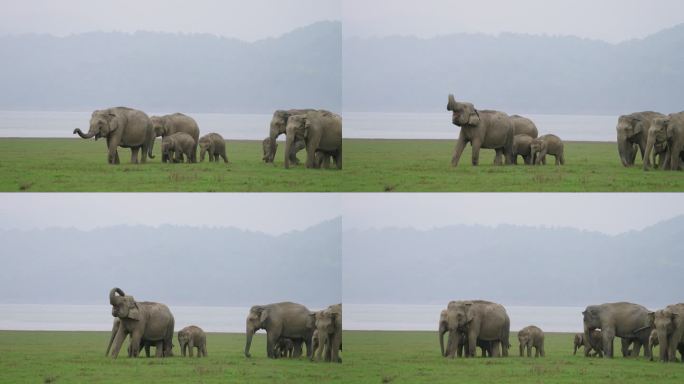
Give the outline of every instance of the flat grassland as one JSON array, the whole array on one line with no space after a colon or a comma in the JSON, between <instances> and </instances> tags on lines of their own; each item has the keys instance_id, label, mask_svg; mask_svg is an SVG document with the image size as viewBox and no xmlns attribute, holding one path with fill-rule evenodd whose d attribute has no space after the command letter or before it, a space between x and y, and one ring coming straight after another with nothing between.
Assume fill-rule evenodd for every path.
<instances>
[{"instance_id":1,"label":"flat grassland","mask_svg":"<svg viewBox=\"0 0 684 384\"><path fill-rule=\"evenodd\" d=\"M156 158L143 165L129 164L130 150L119 148L122 164L114 166L107 165L104 141L73 139L27 139L0 139L0 191L59 192L357 192L613 192L631 191L640 192L684 191L684 176L681 172L643 171L640 166L627 169L620 165L615 143L566 142L566 165L562 167L553 166L553 157L548 158L549 166L493 166L493 150L481 150L479 167L470 166L470 146L466 149L457 168L451 167L450 162L455 140L374 140L348 139L344 141L344 170L306 170L303 165L287 170L282 167L283 144L280 146L275 166L261 162L261 144L257 141L228 141L227 150L230 164L204 162L200 164L161 164L159 140L155 146ZM306 155L300 151L299 158L303 161Z\"/></svg>"},{"instance_id":2,"label":"flat grassland","mask_svg":"<svg viewBox=\"0 0 684 384\"><path fill-rule=\"evenodd\" d=\"M576 356L572 355L572 334L546 334L546 358L519 358L515 333L511 335L512 347L508 358L482 359L448 359L440 357L436 332L370 332L348 331L344 333L345 356L343 364L311 363L306 358L270 360L265 357L265 337L258 333L252 346L252 358L248 359L243 356L244 334L208 334L208 357L203 359L175 357L166 359L142 358L135 359L121 358L114 360L103 356L109 332L34 332L0 331L0 383L40 382L45 383L141 383L145 382L182 383L192 382L205 383L326 383L330 382L357 383L450 383L457 382L480 383L652 383L681 383L684 378L684 364L677 363L665 364L649 361L645 358L629 359L618 357L611 359L585 358L580 350Z\"/></svg>"}]
</instances>

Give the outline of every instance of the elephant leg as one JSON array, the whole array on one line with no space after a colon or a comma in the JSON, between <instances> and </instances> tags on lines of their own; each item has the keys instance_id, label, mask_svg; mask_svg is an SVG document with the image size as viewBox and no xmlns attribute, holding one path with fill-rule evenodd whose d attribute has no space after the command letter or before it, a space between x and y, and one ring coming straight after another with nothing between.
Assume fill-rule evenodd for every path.
<instances>
[{"instance_id":1,"label":"elephant leg","mask_svg":"<svg viewBox=\"0 0 684 384\"><path fill-rule=\"evenodd\" d=\"M118 154L117 150L119 142L118 140L114 139L108 139L108 163L111 164L117 164Z\"/></svg>"},{"instance_id":2,"label":"elephant leg","mask_svg":"<svg viewBox=\"0 0 684 384\"><path fill-rule=\"evenodd\" d=\"M630 356L630 352L629 347L631 343L631 341L627 339L623 338L621 338L621 350L623 357L628 357Z\"/></svg>"},{"instance_id":3,"label":"elephant leg","mask_svg":"<svg viewBox=\"0 0 684 384\"><path fill-rule=\"evenodd\" d=\"M475 139L471 141L472 151L472 165L476 167L479 163L479 154L481 146L481 143L479 139Z\"/></svg>"},{"instance_id":4,"label":"elephant leg","mask_svg":"<svg viewBox=\"0 0 684 384\"><path fill-rule=\"evenodd\" d=\"M466 357L472 357L476 356L476 346L477 338L478 334L473 330L469 330L467 337L467 352Z\"/></svg>"},{"instance_id":5,"label":"elephant leg","mask_svg":"<svg viewBox=\"0 0 684 384\"><path fill-rule=\"evenodd\" d=\"M670 169L674 171L679 171L680 165L680 155L679 157L680 150L677 150L675 145L675 149L669 151L670 157Z\"/></svg>"},{"instance_id":6,"label":"elephant leg","mask_svg":"<svg viewBox=\"0 0 684 384\"><path fill-rule=\"evenodd\" d=\"M188 343L189 357L191 357L192 359L193 355L194 343L191 337Z\"/></svg>"},{"instance_id":7,"label":"elephant leg","mask_svg":"<svg viewBox=\"0 0 684 384\"><path fill-rule=\"evenodd\" d=\"M332 350L331 353L331 361L334 362L339 362L340 358L339 357L339 352L341 345L341 340L342 336L340 332L336 332L333 336L331 346Z\"/></svg>"},{"instance_id":8,"label":"elephant leg","mask_svg":"<svg viewBox=\"0 0 684 384\"><path fill-rule=\"evenodd\" d=\"M603 352L606 358L613 358L613 343L615 335L615 331L612 329L606 329L602 331L602 336Z\"/></svg>"},{"instance_id":9,"label":"elephant leg","mask_svg":"<svg viewBox=\"0 0 684 384\"><path fill-rule=\"evenodd\" d=\"M528 358L530 358L532 355L532 347L531 343L528 343L526 346L526 353Z\"/></svg>"},{"instance_id":10,"label":"elephant leg","mask_svg":"<svg viewBox=\"0 0 684 384\"><path fill-rule=\"evenodd\" d=\"M334 159L337 169L340 170L342 169L342 147L341 145L335 156L334 155Z\"/></svg>"},{"instance_id":11,"label":"elephant leg","mask_svg":"<svg viewBox=\"0 0 684 384\"><path fill-rule=\"evenodd\" d=\"M561 165L560 160L560 155L555 155L555 165L557 166Z\"/></svg>"},{"instance_id":12,"label":"elephant leg","mask_svg":"<svg viewBox=\"0 0 684 384\"><path fill-rule=\"evenodd\" d=\"M221 154L220 154L224 161L224 163L228 163L229 161L225 152L224 150ZM218 162L218 157L217 160Z\"/></svg>"},{"instance_id":13,"label":"elephant leg","mask_svg":"<svg viewBox=\"0 0 684 384\"><path fill-rule=\"evenodd\" d=\"M131 163L136 164L138 164L138 153L140 148L138 147L132 147L131 150Z\"/></svg>"},{"instance_id":14,"label":"elephant leg","mask_svg":"<svg viewBox=\"0 0 684 384\"><path fill-rule=\"evenodd\" d=\"M495 152L494 165L500 165L503 163L502 159L503 153L503 149L502 149L498 148L500 149L495 149Z\"/></svg>"},{"instance_id":15,"label":"elephant leg","mask_svg":"<svg viewBox=\"0 0 684 384\"><path fill-rule=\"evenodd\" d=\"M466 141L462 138L459 137L455 147L451 162L453 167L456 167L458 164L461 156L464 150L466 145Z\"/></svg>"},{"instance_id":16,"label":"elephant leg","mask_svg":"<svg viewBox=\"0 0 684 384\"><path fill-rule=\"evenodd\" d=\"M120 327L115 336L111 354L112 359L113 358L117 358L120 350L125 339L127 335L123 330L121 327Z\"/></svg>"},{"instance_id":17,"label":"elephant leg","mask_svg":"<svg viewBox=\"0 0 684 384\"><path fill-rule=\"evenodd\" d=\"M524 355L524 345L521 343L519 346L519 353L520 357L523 357Z\"/></svg>"},{"instance_id":18,"label":"elephant leg","mask_svg":"<svg viewBox=\"0 0 684 384\"><path fill-rule=\"evenodd\" d=\"M315 153L317 148L320 142L320 137L314 137L307 140L306 147L307 155L306 164L306 168L315 168Z\"/></svg>"},{"instance_id":19,"label":"elephant leg","mask_svg":"<svg viewBox=\"0 0 684 384\"><path fill-rule=\"evenodd\" d=\"M181 355L184 357L186 357L187 347L187 343L183 343L180 345L181 351Z\"/></svg>"},{"instance_id":20,"label":"elephant leg","mask_svg":"<svg viewBox=\"0 0 684 384\"><path fill-rule=\"evenodd\" d=\"M150 347L152 347L148 344L146 344L144 348L145 350L146 357L149 358L150 356ZM159 346L156 347L157 351L157 353L160 349L160 347Z\"/></svg>"},{"instance_id":21,"label":"elephant leg","mask_svg":"<svg viewBox=\"0 0 684 384\"><path fill-rule=\"evenodd\" d=\"M319 334L319 347L317 351L316 360L319 361L321 360L323 353L323 351L328 343L327 336L327 334Z\"/></svg>"},{"instance_id":22,"label":"elephant leg","mask_svg":"<svg viewBox=\"0 0 684 384\"><path fill-rule=\"evenodd\" d=\"M131 354L136 358L139 354L141 343L142 336L142 332L137 330L135 330L131 335L130 339L131 347Z\"/></svg>"}]
</instances>

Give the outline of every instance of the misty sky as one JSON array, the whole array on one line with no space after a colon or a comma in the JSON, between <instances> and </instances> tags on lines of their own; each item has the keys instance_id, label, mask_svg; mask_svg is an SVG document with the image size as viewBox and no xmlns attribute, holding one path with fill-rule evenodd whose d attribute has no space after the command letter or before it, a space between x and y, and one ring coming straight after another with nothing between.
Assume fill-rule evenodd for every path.
<instances>
[{"instance_id":1,"label":"misty sky","mask_svg":"<svg viewBox=\"0 0 684 384\"><path fill-rule=\"evenodd\" d=\"M297 28L324 20L339 20L341 12L339 0L197 0L193 1L179 0L147 0L143 1L127 0L0 0L2 11L0 15L0 34L45 33L61 36L98 30L132 32L141 30L150 31L196 33L207 33L249 41L278 36Z\"/></svg>"},{"instance_id":2,"label":"misty sky","mask_svg":"<svg viewBox=\"0 0 684 384\"><path fill-rule=\"evenodd\" d=\"M410 227L422 230L460 224L493 226L501 224L566 227L602 232L608 234L617 234L631 230L639 230L665 220L684 214L684 196L680 194L634 194L628 193L606 194L548 193L516 193L494 194L490 193L416 194L391 195L373 194L358 194L344 195L344 230L391 227Z\"/></svg>"},{"instance_id":3,"label":"misty sky","mask_svg":"<svg viewBox=\"0 0 684 384\"><path fill-rule=\"evenodd\" d=\"M278 194L260 193L238 194L167 193L139 194L110 194L106 193L86 194L23 194L5 193L0 195L0 229L40 229L52 227L75 228L83 230L114 225L142 225L157 226L165 224L199 226L233 227L276 235L296 230L304 230L323 221L339 217L341 213L341 203L337 195L309 193L305 194Z\"/></svg>"},{"instance_id":4,"label":"misty sky","mask_svg":"<svg viewBox=\"0 0 684 384\"><path fill-rule=\"evenodd\" d=\"M633 38L641 38L667 28L684 22L684 2L680 0L482 0L475 1L452 0L344 0L342 4L343 30L344 36L359 36L414 35L423 37L462 32L496 34L503 32L511 32L532 34L567 35L617 42Z\"/></svg>"}]
</instances>

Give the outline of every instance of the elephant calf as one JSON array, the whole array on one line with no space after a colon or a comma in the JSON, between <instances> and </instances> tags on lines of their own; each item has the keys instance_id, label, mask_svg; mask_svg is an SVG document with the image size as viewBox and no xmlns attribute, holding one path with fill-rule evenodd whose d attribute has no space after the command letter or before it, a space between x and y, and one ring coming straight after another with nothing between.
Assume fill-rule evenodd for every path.
<instances>
[{"instance_id":1,"label":"elephant calf","mask_svg":"<svg viewBox=\"0 0 684 384\"><path fill-rule=\"evenodd\" d=\"M275 343L274 352L276 357L285 357L292 358L294 350L295 343L292 339L286 338L280 338L276 344Z\"/></svg>"},{"instance_id":2,"label":"elephant calf","mask_svg":"<svg viewBox=\"0 0 684 384\"><path fill-rule=\"evenodd\" d=\"M221 135L217 133L210 133L203 136L199 139L200 154L200 162L204 161L205 156L208 152L209 158L209 162L219 161L219 157L224 159L224 163L228 163L226 152L225 141Z\"/></svg>"},{"instance_id":3,"label":"elephant calf","mask_svg":"<svg viewBox=\"0 0 684 384\"><path fill-rule=\"evenodd\" d=\"M183 330L178 331L178 340L181 350L182 356L186 357L186 350L189 350L189 357L193 357L193 348L197 348L197 357L207 357L206 344L206 336L203 330L196 326L192 325L181 329Z\"/></svg>"},{"instance_id":4,"label":"elephant calf","mask_svg":"<svg viewBox=\"0 0 684 384\"><path fill-rule=\"evenodd\" d=\"M514 136L513 147L513 163L517 165L518 156L522 156L525 165L532 165L531 146L532 142L534 138L526 134L522 134Z\"/></svg>"},{"instance_id":5,"label":"elephant calf","mask_svg":"<svg viewBox=\"0 0 684 384\"><path fill-rule=\"evenodd\" d=\"M565 165L564 156L564 145L562 141L558 136L551 134L547 134L533 140L530 145L530 149L532 158L532 163L537 165L542 164L546 164L546 155L552 155L556 158L555 165Z\"/></svg>"},{"instance_id":6,"label":"elephant calf","mask_svg":"<svg viewBox=\"0 0 684 384\"><path fill-rule=\"evenodd\" d=\"M189 134L182 132L178 132L171 135L165 136L162 140L162 162L172 162L179 163L183 162L183 156L188 157L188 162L195 163L195 157L193 153L195 146L194 139Z\"/></svg>"},{"instance_id":7,"label":"elephant calf","mask_svg":"<svg viewBox=\"0 0 684 384\"><path fill-rule=\"evenodd\" d=\"M518 339L520 344L519 349L520 355L522 358L524 354L524 350L526 350L527 357L531 357L531 352L532 348L535 348L535 357L545 357L544 346L544 332L537 326L532 325L524 328L518 332Z\"/></svg>"}]
</instances>

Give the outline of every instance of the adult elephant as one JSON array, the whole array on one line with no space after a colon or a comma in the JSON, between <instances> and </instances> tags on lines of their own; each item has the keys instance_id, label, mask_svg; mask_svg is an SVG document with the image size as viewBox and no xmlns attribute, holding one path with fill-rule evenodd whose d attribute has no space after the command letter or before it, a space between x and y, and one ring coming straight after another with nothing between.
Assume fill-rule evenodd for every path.
<instances>
[{"instance_id":1,"label":"adult elephant","mask_svg":"<svg viewBox=\"0 0 684 384\"><path fill-rule=\"evenodd\" d=\"M342 303L329 306L326 310L319 311L314 314L315 324L316 329L320 343L316 359L320 360L323 350L325 350L325 361L332 362L340 362L339 353L342 343Z\"/></svg>"},{"instance_id":2,"label":"adult elephant","mask_svg":"<svg viewBox=\"0 0 684 384\"><path fill-rule=\"evenodd\" d=\"M644 170L650 169L650 155L654 149L666 147L666 156L664 168L672 170L679 170L684 150L684 112L679 112L663 117L655 118L648 132L648 136L644 158Z\"/></svg>"},{"instance_id":3,"label":"adult elephant","mask_svg":"<svg viewBox=\"0 0 684 384\"><path fill-rule=\"evenodd\" d=\"M648 132L654 119L665 117L662 113L650 111L638 112L627 115L623 115L619 116L616 128L617 134L618 152L623 166L629 167L634 165L637 153L639 151L643 161L646 161L645 154Z\"/></svg>"},{"instance_id":4,"label":"adult elephant","mask_svg":"<svg viewBox=\"0 0 684 384\"><path fill-rule=\"evenodd\" d=\"M633 352L629 355L635 357L639 355L639 351L642 345L647 346L651 328L648 309L640 305L626 302L618 302L614 303L606 303L598 305L589 305L583 313L585 352L586 357L591 349L589 343L591 332L597 329L601 330L604 357L613 358L613 341L616 336L623 339L627 339L634 342ZM645 353L646 357L651 357L647 347Z\"/></svg>"},{"instance_id":5,"label":"adult elephant","mask_svg":"<svg viewBox=\"0 0 684 384\"><path fill-rule=\"evenodd\" d=\"M660 360L664 362L672 361L676 361L676 357L675 353L679 345L684 342L684 303L669 305L665 308L649 314L649 319L650 323L657 332L657 339L660 345ZM651 350L650 345L647 350Z\"/></svg>"},{"instance_id":6,"label":"adult elephant","mask_svg":"<svg viewBox=\"0 0 684 384\"><path fill-rule=\"evenodd\" d=\"M272 163L277 151L277 143L276 141L279 136L286 133L287 122L291 116L303 114L316 110L312 109L291 109L289 110L276 110L273 114L270 124L268 141L265 139L263 143L264 161L268 163ZM295 147L291 149L289 156L291 161L298 165L298 159L296 158L296 154L299 150L304 149L304 146L298 145L296 143Z\"/></svg>"},{"instance_id":7,"label":"adult elephant","mask_svg":"<svg viewBox=\"0 0 684 384\"><path fill-rule=\"evenodd\" d=\"M114 288L110 291L109 298L112 308L112 316L120 320L118 329L115 337L111 357L116 358L126 337L130 334L130 347L129 356L137 357L143 340L147 343L153 343L157 346L156 357L170 356L174 329L174 318L168 307L164 304L152 302L136 302L133 297L126 295L120 288Z\"/></svg>"},{"instance_id":8,"label":"adult elephant","mask_svg":"<svg viewBox=\"0 0 684 384\"><path fill-rule=\"evenodd\" d=\"M296 140L305 140L307 155L306 168L314 168L318 165L315 158L317 151L323 152L328 155L333 157L337 168L342 169L342 117L329 111L320 110L318 111L311 111L303 114L290 116L287 123L286 129L285 168L289 168L289 154Z\"/></svg>"},{"instance_id":9,"label":"adult elephant","mask_svg":"<svg viewBox=\"0 0 684 384\"><path fill-rule=\"evenodd\" d=\"M194 141L194 149L193 147L191 162L196 162L197 147L199 143L199 128L197 122L192 117L179 113L172 114L161 116L153 116L150 118L156 137L166 137L174 134L180 132L186 133L192 137Z\"/></svg>"},{"instance_id":10,"label":"adult elephant","mask_svg":"<svg viewBox=\"0 0 684 384\"><path fill-rule=\"evenodd\" d=\"M475 167L479 162L479 152L481 148L493 149L504 156L505 164L512 164L512 153L514 134L514 124L510 117L503 112L486 110L477 110L472 103L457 102L451 93L448 98L447 110L452 112L452 123L461 128L452 159L452 166L456 167L467 143L472 143L472 163ZM502 164L499 156L495 158L495 164Z\"/></svg>"},{"instance_id":11,"label":"adult elephant","mask_svg":"<svg viewBox=\"0 0 684 384\"><path fill-rule=\"evenodd\" d=\"M312 357L311 340L315 325L310 312L304 305L290 302L283 302L265 305L256 305L251 308L246 320L246 343L244 353L246 357L251 357L250 350L252 339L257 330L262 329L266 330L267 334L267 356L270 358L276 358L274 350L276 344L281 337L292 339L303 339L306 346L308 359Z\"/></svg>"},{"instance_id":12,"label":"adult elephant","mask_svg":"<svg viewBox=\"0 0 684 384\"><path fill-rule=\"evenodd\" d=\"M119 164L119 159L117 151L118 147L131 148L131 163L138 163L138 152L142 149L141 163L145 163L147 156L154 158L152 152L155 138L150 118L142 111L126 107L116 107L103 110L97 110L92 113L90 121L90 127L88 133L83 133L80 128L74 129L73 134L78 134L82 139L98 138L105 138L108 151L108 164Z\"/></svg>"},{"instance_id":13,"label":"adult elephant","mask_svg":"<svg viewBox=\"0 0 684 384\"><path fill-rule=\"evenodd\" d=\"M499 345L501 345L501 354L507 357L509 348L510 320L503 305L487 301L477 300L471 301L452 301L448 304L447 311L447 322L451 340L457 340L459 332L465 333L468 341L468 346L466 356L475 356L478 339L491 342L492 356L498 356L499 352ZM453 358L453 351L451 355Z\"/></svg>"}]
</instances>

